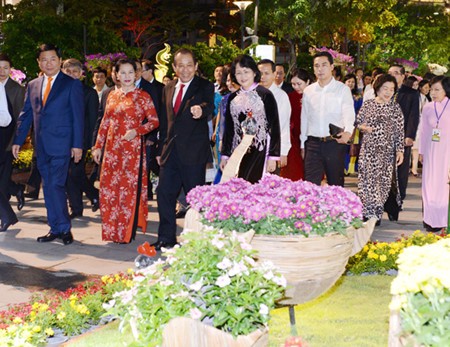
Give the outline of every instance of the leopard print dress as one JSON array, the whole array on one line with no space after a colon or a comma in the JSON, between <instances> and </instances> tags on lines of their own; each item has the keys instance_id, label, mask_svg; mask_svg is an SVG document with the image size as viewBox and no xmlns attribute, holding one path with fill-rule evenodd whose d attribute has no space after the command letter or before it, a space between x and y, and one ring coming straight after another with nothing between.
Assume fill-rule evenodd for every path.
<instances>
[{"instance_id":1,"label":"leopard print dress","mask_svg":"<svg viewBox=\"0 0 450 347\"><path fill-rule=\"evenodd\" d=\"M358 189L358 193L363 205L363 215L366 219L374 217L380 220L383 214L385 204L387 200L392 186L397 191L396 200L399 207L401 203L396 172L396 151L404 152L404 118L399 104L392 100L384 104L377 102L374 98L365 102L361 108L357 116L356 121L356 126L365 125L372 127L372 133L364 133L360 153L358 178L359 176Z\"/></svg>"}]
</instances>

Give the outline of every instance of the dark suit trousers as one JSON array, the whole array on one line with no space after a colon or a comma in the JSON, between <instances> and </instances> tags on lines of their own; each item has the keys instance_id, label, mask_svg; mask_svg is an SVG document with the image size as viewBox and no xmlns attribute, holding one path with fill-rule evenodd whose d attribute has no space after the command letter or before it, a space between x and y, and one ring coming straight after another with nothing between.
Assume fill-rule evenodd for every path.
<instances>
[{"instance_id":1,"label":"dark suit trousers","mask_svg":"<svg viewBox=\"0 0 450 347\"><path fill-rule=\"evenodd\" d=\"M8 201L2 192L0 192L0 217L1 221L5 224L13 221L17 219L16 215L10 205Z\"/></svg>"},{"instance_id":2,"label":"dark suit trousers","mask_svg":"<svg viewBox=\"0 0 450 347\"><path fill-rule=\"evenodd\" d=\"M69 171L66 184L67 194L69 202L72 212L78 214L82 214L83 210L83 202L82 197L83 191L91 202L95 199L98 200L99 196L98 190L94 188L93 184L88 179L85 172L85 160L87 152L84 149L81 160L76 164L73 159L70 160Z\"/></svg>"},{"instance_id":3,"label":"dark suit trousers","mask_svg":"<svg viewBox=\"0 0 450 347\"><path fill-rule=\"evenodd\" d=\"M322 142L318 140L314 140L309 137L305 144L305 159L304 163L305 171L305 180L316 184L320 186L324 173L326 174L327 182L330 185L344 186L344 168L345 156L347 149L347 145L337 143L336 141Z\"/></svg>"},{"instance_id":4,"label":"dark suit trousers","mask_svg":"<svg viewBox=\"0 0 450 347\"><path fill-rule=\"evenodd\" d=\"M18 194L20 186L16 183L11 180L11 177L13 169L13 157L11 151L7 151L5 154L5 159L0 165L0 190L9 201L10 196L14 196Z\"/></svg>"},{"instance_id":5,"label":"dark suit trousers","mask_svg":"<svg viewBox=\"0 0 450 347\"><path fill-rule=\"evenodd\" d=\"M187 165L180 162L176 148L173 148L164 165L160 169L159 182L157 190L157 199L160 222L158 230L158 241L170 243L176 243L176 206L177 198L181 188L187 193L193 188L199 185L205 185L205 180L206 164Z\"/></svg>"},{"instance_id":6,"label":"dark suit trousers","mask_svg":"<svg viewBox=\"0 0 450 347\"><path fill-rule=\"evenodd\" d=\"M61 156L51 156L42 151L38 151L37 156L37 163L39 171L42 177L45 204L47 211L47 217L50 230L53 234L59 234L67 232L71 230L71 224L68 211L66 192L66 188L65 188L68 172L69 163L71 159L69 155Z\"/></svg>"},{"instance_id":7,"label":"dark suit trousers","mask_svg":"<svg viewBox=\"0 0 450 347\"><path fill-rule=\"evenodd\" d=\"M39 171L37 167L37 161L35 156L33 154L32 160L31 173L28 179L27 184L29 187L33 187L34 189L30 191L29 189L29 192L34 194L39 195L40 188L41 184L41 176Z\"/></svg>"},{"instance_id":8,"label":"dark suit trousers","mask_svg":"<svg viewBox=\"0 0 450 347\"><path fill-rule=\"evenodd\" d=\"M406 195L406 191L408 183L409 174L411 157L411 146L405 146L404 149L404 158L403 163L399 166L397 167L398 179L400 195L402 201L405 199Z\"/></svg>"}]
</instances>

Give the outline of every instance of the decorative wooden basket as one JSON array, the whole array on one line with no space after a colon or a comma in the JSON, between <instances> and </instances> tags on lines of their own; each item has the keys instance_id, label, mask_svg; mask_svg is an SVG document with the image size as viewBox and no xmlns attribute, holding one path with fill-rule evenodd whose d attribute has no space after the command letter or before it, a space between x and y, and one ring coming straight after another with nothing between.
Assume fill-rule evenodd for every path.
<instances>
[{"instance_id":1,"label":"decorative wooden basket","mask_svg":"<svg viewBox=\"0 0 450 347\"><path fill-rule=\"evenodd\" d=\"M179 317L171 320L165 327L163 331L163 347L210 347L214 346L227 347L263 347L268 346L268 330L258 330L248 335L242 336L235 338L230 334L192 319L184 317Z\"/></svg>"},{"instance_id":2,"label":"decorative wooden basket","mask_svg":"<svg viewBox=\"0 0 450 347\"><path fill-rule=\"evenodd\" d=\"M288 287L286 291L286 298L278 303L285 305L294 305L310 301L324 293L331 288L343 273L350 256L360 251L370 238L377 220L373 219L364 224L364 227L357 230L349 228L346 236L337 233L324 236L311 235L307 238L300 235L286 236L266 235L254 235L250 242L253 248L258 250L259 261L269 260L279 267L288 282ZM201 230L206 227L201 223L201 217L199 213L191 208L187 213L185 219L185 229L194 230Z\"/></svg>"},{"instance_id":3,"label":"decorative wooden basket","mask_svg":"<svg viewBox=\"0 0 450 347\"><path fill-rule=\"evenodd\" d=\"M391 310L390 311L389 328L388 347L422 347L415 339L413 335L406 335L402 332L401 325L401 319L400 314L398 310ZM392 301L397 301L399 300L398 296L394 296Z\"/></svg>"}]
</instances>

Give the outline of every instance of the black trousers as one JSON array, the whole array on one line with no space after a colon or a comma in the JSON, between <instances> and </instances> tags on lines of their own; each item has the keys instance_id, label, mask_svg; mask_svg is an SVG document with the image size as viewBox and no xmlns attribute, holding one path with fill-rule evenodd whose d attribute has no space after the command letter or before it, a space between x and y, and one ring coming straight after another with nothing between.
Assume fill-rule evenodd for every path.
<instances>
[{"instance_id":1,"label":"black trousers","mask_svg":"<svg viewBox=\"0 0 450 347\"><path fill-rule=\"evenodd\" d=\"M20 185L16 183L11 179L13 168L13 157L11 151L7 151L5 154L5 160L0 163L0 190L3 194L6 199L9 200L11 196L14 196L18 194L20 187Z\"/></svg>"},{"instance_id":2,"label":"black trousers","mask_svg":"<svg viewBox=\"0 0 450 347\"><path fill-rule=\"evenodd\" d=\"M31 173L28 179L27 184L29 187L33 187L35 189L31 190L29 188L29 192L34 194L39 195L39 193L41 185L41 181L42 179L39 171L37 167L37 161L35 156L33 155L32 159L31 172Z\"/></svg>"},{"instance_id":3,"label":"black trousers","mask_svg":"<svg viewBox=\"0 0 450 347\"><path fill-rule=\"evenodd\" d=\"M85 168L85 160L87 151L83 150L82 159L76 164L72 158L69 165L69 171L66 183L66 190L70 207L72 212L78 214L82 214L83 210L83 202L82 197L83 191L91 202L95 199L99 200L99 192L88 179L86 175Z\"/></svg>"},{"instance_id":4,"label":"black trousers","mask_svg":"<svg viewBox=\"0 0 450 347\"><path fill-rule=\"evenodd\" d=\"M2 192L0 192L0 219L3 223L4 224L15 221L17 218L15 213L11 207L8 201Z\"/></svg>"},{"instance_id":5,"label":"black trousers","mask_svg":"<svg viewBox=\"0 0 450 347\"><path fill-rule=\"evenodd\" d=\"M344 186L344 170L345 156L347 149L347 144L340 144L335 141L324 142L308 137L308 139L305 143L305 158L304 162L305 172L305 180L316 184L320 185L325 173L328 185L333 185Z\"/></svg>"},{"instance_id":6,"label":"black trousers","mask_svg":"<svg viewBox=\"0 0 450 347\"><path fill-rule=\"evenodd\" d=\"M177 153L176 148L173 148L166 162L160 169L159 182L157 190L157 200L159 217L160 221L158 231L158 241L170 243L176 243L176 207L177 197L182 187L186 193L198 185L204 185L205 181L206 163L190 165L182 164Z\"/></svg>"},{"instance_id":7,"label":"black trousers","mask_svg":"<svg viewBox=\"0 0 450 347\"><path fill-rule=\"evenodd\" d=\"M408 183L410 166L411 156L411 146L405 146L404 149L404 158L403 163L399 166L397 168L399 187L401 200L403 201L405 199L406 195L406 191Z\"/></svg>"}]
</instances>

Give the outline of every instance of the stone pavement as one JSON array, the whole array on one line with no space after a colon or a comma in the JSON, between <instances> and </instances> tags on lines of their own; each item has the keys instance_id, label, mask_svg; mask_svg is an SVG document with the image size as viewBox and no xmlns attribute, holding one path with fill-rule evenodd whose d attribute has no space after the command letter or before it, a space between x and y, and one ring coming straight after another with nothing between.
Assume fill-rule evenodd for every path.
<instances>
[{"instance_id":1,"label":"stone pavement","mask_svg":"<svg viewBox=\"0 0 450 347\"><path fill-rule=\"evenodd\" d=\"M46 224L44 201L42 195L38 200L28 201L22 211L16 213L20 221L6 232L0 234L0 310L10 304L28 301L32 291L54 288L63 290L93 275L104 275L126 270L134 267L134 260L137 255L136 247L146 241L150 243L155 242L158 223L158 218L155 201L149 201L149 221L146 234L138 232L135 241L129 244L117 244L101 241L101 224L99 212L93 213L87 203L83 218L74 219L72 231L75 239L73 244L65 246L60 242L38 243L35 238L46 234L49 230ZM400 215L400 222L390 222L387 218L386 213L380 227L375 229L372 239L377 240L393 241L402 234L409 234L418 229L422 229L420 178L411 177L403 210ZM356 192L357 177L346 177L346 186ZM178 223L180 233L183 225L182 218ZM11 203L16 207L15 199L11 198Z\"/></svg>"}]
</instances>

